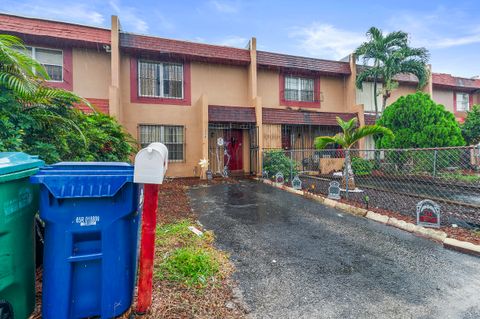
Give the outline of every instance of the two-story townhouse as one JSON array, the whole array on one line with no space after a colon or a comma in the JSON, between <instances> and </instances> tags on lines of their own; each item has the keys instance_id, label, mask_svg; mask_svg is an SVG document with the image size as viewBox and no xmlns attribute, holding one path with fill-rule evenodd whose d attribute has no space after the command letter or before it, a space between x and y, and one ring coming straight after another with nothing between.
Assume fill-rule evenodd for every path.
<instances>
[{"instance_id":1,"label":"two-story townhouse","mask_svg":"<svg viewBox=\"0 0 480 319\"><path fill-rule=\"evenodd\" d=\"M168 147L170 157L169 176L200 176L199 159L208 159L213 173L220 173L225 165L233 173L258 173L263 149L274 148L312 148L315 135L337 133L336 116L346 119L357 117L361 125L372 122L371 109L373 100L367 83L362 93L355 89L356 67L353 56L346 62L300 57L257 50L254 37L244 49L167 39L124 32L117 17L113 16L111 30L62 22L0 14L0 32L17 35L25 41L28 52L45 66L51 78L50 85L71 90L86 98L100 110L116 117L142 146L152 142L162 142ZM480 84L478 80L462 79L450 76L433 74L430 83L425 90L452 111L465 110L465 100L478 103ZM414 77L403 76L399 79L401 84L389 100L390 104L399 96L417 91ZM450 104L444 102L451 97Z\"/></svg>"}]
</instances>

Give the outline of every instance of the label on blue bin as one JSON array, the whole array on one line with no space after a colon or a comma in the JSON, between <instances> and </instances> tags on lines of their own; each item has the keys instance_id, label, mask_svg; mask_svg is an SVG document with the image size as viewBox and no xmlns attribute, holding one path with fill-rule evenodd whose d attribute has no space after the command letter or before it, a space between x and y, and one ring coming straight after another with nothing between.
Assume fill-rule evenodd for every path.
<instances>
[{"instance_id":1,"label":"label on blue bin","mask_svg":"<svg viewBox=\"0 0 480 319\"><path fill-rule=\"evenodd\" d=\"M99 221L100 223L100 216L85 216L81 217L76 217L75 219L75 223L82 227L95 226L96 226Z\"/></svg>"}]
</instances>

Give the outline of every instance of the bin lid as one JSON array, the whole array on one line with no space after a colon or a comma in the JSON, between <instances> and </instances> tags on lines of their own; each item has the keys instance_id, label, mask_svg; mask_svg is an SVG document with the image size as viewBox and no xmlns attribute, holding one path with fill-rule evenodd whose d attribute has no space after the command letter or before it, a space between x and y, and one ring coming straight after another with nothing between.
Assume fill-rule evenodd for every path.
<instances>
[{"instance_id":1,"label":"bin lid","mask_svg":"<svg viewBox=\"0 0 480 319\"><path fill-rule=\"evenodd\" d=\"M41 167L45 165L44 161L40 160L38 156L34 156L21 152L0 152L0 182L5 182L11 180L17 179L32 175Z\"/></svg>"},{"instance_id":2,"label":"bin lid","mask_svg":"<svg viewBox=\"0 0 480 319\"><path fill-rule=\"evenodd\" d=\"M42 168L39 172L30 178L31 182L37 184L43 184L55 198L83 198L112 197L128 182L133 182L133 166L127 163L119 162L63 162Z\"/></svg>"}]
</instances>

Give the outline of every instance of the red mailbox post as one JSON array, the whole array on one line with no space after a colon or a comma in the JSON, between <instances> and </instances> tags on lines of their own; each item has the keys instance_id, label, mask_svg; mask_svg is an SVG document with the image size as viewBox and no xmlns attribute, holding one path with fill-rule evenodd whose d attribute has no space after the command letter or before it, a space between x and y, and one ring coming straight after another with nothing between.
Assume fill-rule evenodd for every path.
<instances>
[{"instance_id":1,"label":"red mailbox post","mask_svg":"<svg viewBox=\"0 0 480 319\"><path fill-rule=\"evenodd\" d=\"M140 252L138 290L138 295L136 312L140 314L146 313L151 305L152 299L152 283L154 262L155 250L155 235L158 205L158 200L159 184L163 183L163 179L168 166L168 151L165 145L158 143L152 143L148 147L141 150L136 156L135 160L134 183L144 183L143 194L142 230Z\"/></svg>"}]
</instances>

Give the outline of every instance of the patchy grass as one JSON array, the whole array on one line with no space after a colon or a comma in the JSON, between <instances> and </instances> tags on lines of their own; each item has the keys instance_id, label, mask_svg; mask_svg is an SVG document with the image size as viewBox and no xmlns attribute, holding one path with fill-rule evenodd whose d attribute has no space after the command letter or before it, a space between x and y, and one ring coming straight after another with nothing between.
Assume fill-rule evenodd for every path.
<instances>
[{"instance_id":1,"label":"patchy grass","mask_svg":"<svg viewBox=\"0 0 480 319\"><path fill-rule=\"evenodd\" d=\"M156 236L157 252L157 256L155 264L155 277L160 280L168 280L177 282L192 287L203 288L210 283L214 283L222 280L225 274L220 271L221 266L229 268L227 255L213 248L212 244L214 238L212 232L204 232L202 236L198 236L188 229L189 226L196 226L188 220L181 220L179 222L158 226Z\"/></svg>"}]
</instances>

